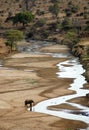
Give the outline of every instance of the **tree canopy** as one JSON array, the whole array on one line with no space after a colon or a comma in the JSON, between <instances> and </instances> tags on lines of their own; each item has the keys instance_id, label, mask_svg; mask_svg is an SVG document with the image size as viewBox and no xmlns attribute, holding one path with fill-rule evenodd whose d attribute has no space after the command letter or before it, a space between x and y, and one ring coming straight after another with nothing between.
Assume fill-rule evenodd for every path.
<instances>
[{"instance_id":1,"label":"tree canopy","mask_svg":"<svg viewBox=\"0 0 89 130\"><path fill-rule=\"evenodd\" d=\"M19 23L23 24L23 26L27 25L29 23L34 19L34 15L30 12L19 12L21 13L17 13L15 16L7 17L7 18L5 22L12 21L14 25L15 24L18 24Z\"/></svg>"},{"instance_id":2,"label":"tree canopy","mask_svg":"<svg viewBox=\"0 0 89 130\"><path fill-rule=\"evenodd\" d=\"M34 16L31 12L22 12L18 13L14 16L13 21L14 24L21 23L23 24L23 26L29 23L33 20Z\"/></svg>"},{"instance_id":3,"label":"tree canopy","mask_svg":"<svg viewBox=\"0 0 89 130\"><path fill-rule=\"evenodd\" d=\"M18 30L9 30L7 31L6 32L6 36L7 40L6 45L10 46L11 48L11 52L14 45L15 46L16 46L16 42L22 40L23 36L23 32L22 32Z\"/></svg>"}]
</instances>

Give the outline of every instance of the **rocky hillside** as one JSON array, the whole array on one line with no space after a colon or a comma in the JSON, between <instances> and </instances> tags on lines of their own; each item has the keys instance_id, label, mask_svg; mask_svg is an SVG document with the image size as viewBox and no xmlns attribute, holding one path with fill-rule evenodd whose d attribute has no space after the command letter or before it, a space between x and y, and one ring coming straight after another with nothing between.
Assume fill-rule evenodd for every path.
<instances>
[{"instance_id":1,"label":"rocky hillside","mask_svg":"<svg viewBox=\"0 0 89 130\"><path fill-rule=\"evenodd\" d=\"M0 38L1 36L0 43L0 55L6 54L9 52L9 48L4 45L4 40L3 42L2 37L4 37L4 33L9 29L19 29L24 32L26 38L36 39L39 40L43 40L54 41L59 44L68 44L70 47L74 55L81 57L81 61L82 61L87 71L86 78L87 76L89 81L89 65L88 60L89 62L89 42L87 42L88 44L84 44L86 43L86 41L89 41L89 0L43 0L0 0ZM34 20L23 29L22 26L23 25L18 24L17 26L12 24L14 23L11 21L7 21L8 18L13 17L20 12L31 12L34 16ZM82 45L80 41L84 41Z\"/></svg>"},{"instance_id":2,"label":"rocky hillside","mask_svg":"<svg viewBox=\"0 0 89 130\"><path fill-rule=\"evenodd\" d=\"M74 44L78 42L80 38L88 38L89 36L89 0L47 0L43 1L45 0L0 0L0 37L3 37L3 35L7 29L20 29L23 31L27 38L29 38L41 40L46 39L44 40L54 41L57 43L65 44L69 44L72 48ZM16 26L17 25L13 25L12 21L7 21L6 22L7 18L13 17L18 13L23 11L28 12L32 12L33 15L34 13L34 20L23 29L20 27L23 26L19 24Z\"/></svg>"},{"instance_id":3,"label":"rocky hillside","mask_svg":"<svg viewBox=\"0 0 89 130\"><path fill-rule=\"evenodd\" d=\"M59 33L63 35L64 34L63 27L65 21L67 21L69 25L71 28L76 27L81 29L81 34L85 35L85 37L87 36L87 32L83 34L83 32L87 26L86 22L89 20L89 0L53 0L45 0L47 1L41 0L0 0L0 29L4 28L9 28L13 27L13 25L10 21L9 23L5 22L7 18L15 15L16 13L24 11L29 11L33 13L35 17L33 24L33 27L31 26L34 31L30 33L33 33L40 34L40 31L43 30L43 34L39 37L45 38L44 37L51 39L53 37L56 38L58 34ZM52 37L48 35L51 29L51 33L53 33ZM33 37L38 37L36 36L35 36ZM29 31L29 26L28 29ZM55 34L56 32L56 36Z\"/></svg>"},{"instance_id":4,"label":"rocky hillside","mask_svg":"<svg viewBox=\"0 0 89 130\"><path fill-rule=\"evenodd\" d=\"M67 11L72 13L72 17L74 18L75 17L83 18L83 16L84 12L86 14L89 10L89 0L82 0L84 1L78 0L74 0L76 1L70 0L45 0L47 1L41 0L7 0L9 1L5 0L0 0L0 20L1 18L0 22L4 21L3 20L10 15L14 15L18 12L26 10L24 11L32 11L35 15L36 13L36 17L39 17L39 15L42 19L42 17L44 18L45 17L49 19L52 15L50 14L49 7L55 3L56 1L59 7L59 15L58 17L63 17L63 15L60 15L61 13L64 14L62 13L66 14L67 12ZM72 11L71 9L72 6ZM81 12L82 14L80 14Z\"/></svg>"}]
</instances>

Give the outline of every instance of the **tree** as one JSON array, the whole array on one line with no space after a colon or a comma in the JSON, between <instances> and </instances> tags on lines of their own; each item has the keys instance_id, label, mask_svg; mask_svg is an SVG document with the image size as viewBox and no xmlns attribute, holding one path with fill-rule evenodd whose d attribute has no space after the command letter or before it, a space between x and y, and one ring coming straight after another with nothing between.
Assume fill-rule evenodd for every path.
<instances>
[{"instance_id":1,"label":"tree","mask_svg":"<svg viewBox=\"0 0 89 130\"><path fill-rule=\"evenodd\" d=\"M9 30L6 32L6 36L7 40L6 45L11 47L11 51L12 51L12 48L15 47L16 47L16 42L22 40L23 36L23 33L21 31L17 30Z\"/></svg>"},{"instance_id":2,"label":"tree","mask_svg":"<svg viewBox=\"0 0 89 130\"><path fill-rule=\"evenodd\" d=\"M12 22L13 20L13 24L22 23L23 25L24 26L31 22L33 20L34 16L31 12L21 12L19 13L18 13L14 16Z\"/></svg>"},{"instance_id":3,"label":"tree","mask_svg":"<svg viewBox=\"0 0 89 130\"><path fill-rule=\"evenodd\" d=\"M72 29L68 31L65 36L65 39L70 47L71 48L77 43L79 42L78 34L76 29Z\"/></svg>"}]
</instances>

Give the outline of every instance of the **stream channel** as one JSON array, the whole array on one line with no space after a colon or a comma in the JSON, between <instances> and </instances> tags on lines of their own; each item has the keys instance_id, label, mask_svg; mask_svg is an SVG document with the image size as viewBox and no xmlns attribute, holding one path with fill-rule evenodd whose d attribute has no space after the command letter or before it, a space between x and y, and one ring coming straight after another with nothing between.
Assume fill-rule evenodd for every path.
<instances>
[{"instance_id":1,"label":"stream channel","mask_svg":"<svg viewBox=\"0 0 89 130\"><path fill-rule=\"evenodd\" d=\"M33 107L33 111L47 114L63 118L72 120L76 120L81 121L87 124L88 126L86 129L87 130L89 130L89 111L89 107L83 106L79 104L68 102L68 100L69 100L80 97L85 96L88 92L89 94L89 90L87 89L83 89L83 85L88 82L84 78L83 74L85 71L83 67L80 63L78 58L74 57L70 54L66 54L66 55L61 53L57 54L59 53L49 53L51 56L56 57L62 58L63 57L69 57L69 56L71 57L70 60L65 61L58 64L57 63L57 67L58 67L60 71L57 73L57 77L60 78L73 78L74 80L72 84L70 84L69 88L67 88L75 92L75 94L62 96L60 97L50 99L43 101L39 103ZM80 110L74 110L64 109L66 108L62 109L56 109L52 110L47 108L50 106L64 104L64 103L75 107L79 109ZM39 53L41 52L36 52L35 50L35 53ZM79 130L85 130L80 128ZM34 46L34 50L35 48L36 47L38 46ZM75 114L77 113L79 112L79 114ZM46 54L48 54L47 52Z\"/></svg>"},{"instance_id":2,"label":"stream channel","mask_svg":"<svg viewBox=\"0 0 89 130\"><path fill-rule=\"evenodd\" d=\"M81 121L87 124L88 128L87 126L86 130L89 130L89 107L83 106L79 104L69 102L68 100L75 99L73 98L78 98L86 95L89 91L88 89L83 89L83 85L88 82L84 78L83 74L85 71L81 64L80 63L78 59L79 58L74 57L70 54L65 54L67 55L60 53L42 53L44 54L49 54L54 57L62 58L63 57L71 57L70 60L65 61L58 64L57 65L60 71L58 72L57 73L57 77L60 78L74 78L73 83L67 88L75 92L75 94L68 95L62 96L55 98L49 99L41 102L34 106L33 109L34 112L38 112L55 116L60 117L66 119L72 120L76 120ZM36 49L41 47L37 45L34 45L31 49L31 46L24 46L22 47L18 46L18 50L25 53L40 53L42 52L35 51ZM70 105L79 109L80 110L76 110L62 109L48 109L49 106L64 104L64 103ZM80 128L79 130L85 130ZM47 47L47 44L46 45Z\"/></svg>"},{"instance_id":3,"label":"stream channel","mask_svg":"<svg viewBox=\"0 0 89 130\"><path fill-rule=\"evenodd\" d=\"M85 96L88 92L89 94L89 90L82 89L83 86L86 82L85 77L82 75L85 71L82 66L79 62L77 58L73 58L73 59L65 61L66 62L62 62L56 65L59 67L60 71L60 72L57 73L57 76L60 78L74 78L74 80L72 84L71 83L68 89L75 91L76 93L71 95L67 95L51 99L43 101L39 103L34 107L34 111L43 113L48 114L59 117L72 120L77 120L85 122L88 126L86 129L87 130L89 130L89 108L81 105L80 104L72 103L68 102L68 100L72 100L71 99L80 97ZM50 106L64 104L64 103L75 107L81 110L74 110L64 109L66 108L62 109L58 109L50 110L47 108ZM70 65L68 66L66 68L66 65ZM82 130L84 129L80 129L78 130ZM79 113L79 114L77 113L78 111Z\"/></svg>"}]
</instances>

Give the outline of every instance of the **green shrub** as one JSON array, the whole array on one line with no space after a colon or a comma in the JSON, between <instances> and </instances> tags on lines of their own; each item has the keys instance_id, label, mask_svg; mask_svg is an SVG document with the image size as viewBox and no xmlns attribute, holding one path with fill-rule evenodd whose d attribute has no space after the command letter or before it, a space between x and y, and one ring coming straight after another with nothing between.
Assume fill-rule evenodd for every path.
<instances>
[{"instance_id":1,"label":"green shrub","mask_svg":"<svg viewBox=\"0 0 89 130\"><path fill-rule=\"evenodd\" d=\"M23 32L22 32L18 30L9 30L7 31L6 31L5 35L7 39L7 42L5 44L11 47L11 52L12 50L12 48L16 46L16 42L22 40L23 36Z\"/></svg>"},{"instance_id":2,"label":"green shrub","mask_svg":"<svg viewBox=\"0 0 89 130\"><path fill-rule=\"evenodd\" d=\"M36 23L35 25L39 27L41 27L45 25L46 23L46 19L39 19Z\"/></svg>"},{"instance_id":3,"label":"green shrub","mask_svg":"<svg viewBox=\"0 0 89 130\"><path fill-rule=\"evenodd\" d=\"M62 23L62 26L65 31L69 31L67 30L71 29L71 23L70 19L66 18L65 18Z\"/></svg>"},{"instance_id":4,"label":"green shrub","mask_svg":"<svg viewBox=\"0 0 89 130\"><path fill-rule=\"evenodd\" d=\"M71 9L71 10L73 13L77 13L78 9L78 6L73 6Z\"/></svg>"},{"instance_id":5,"label":"green shrub","mask_svg":"<svg viewBox=\"0 0 89 130\"><path fill-rule=\"evenodd\" d=\"M44 15L45 12L38 9L36 12L37 15Z\"/></svg>"},{"instance_id":6,"label":"green shrub","mask_svg":"<svg viewBox=\"0 0 89 130\"><path fill-rule=\"evenodd\" d=\"M45 38L47 38L49 36L49 32L46 30L45 29L42 33L42 37Z\"/></svg>"},{"instance_id":7,"label":"green shrub","mask_svg":"<svg viewBox=\"0 0 89 130\"><path fill-rule=\"evenodd\" d=\"M59 0L51 0L52 3L59 2Z\"/></svg>"},{"instance_id":8,"label":"green shrub","mask_svg":"<svg viewBox=\"0 0 89 130\"><path fill-rule=\"evenodd\" d=\"M51 6L49 6L49 11L57 17L59 12L59 7L57 3L53 3L55 4Z\"/></svg>"},{"instance_id":9,"label":"green shrub","mask_svg":"<svg viewBox=\"0 0 89 130\"><path fill-rule=\"evenodd\" d=\"M78 34L76 29L72 29L68 31L65 36L65 41L67 41L67 43L70 47L70 48L74 46L75 44L79 42L79 39Z\"/></svg>"},{"instance_id":10,"label":"green shrub","mask_svg":"<svg viewBox=\"0 0 89 130\"><path fill-rule=\"evenodd\" d=\"M88 45L86 50L88 57L89 55L89 47Z\"/></svg>"}]
</instances>

